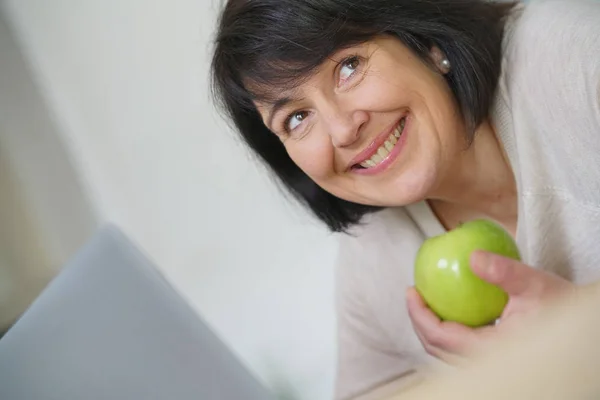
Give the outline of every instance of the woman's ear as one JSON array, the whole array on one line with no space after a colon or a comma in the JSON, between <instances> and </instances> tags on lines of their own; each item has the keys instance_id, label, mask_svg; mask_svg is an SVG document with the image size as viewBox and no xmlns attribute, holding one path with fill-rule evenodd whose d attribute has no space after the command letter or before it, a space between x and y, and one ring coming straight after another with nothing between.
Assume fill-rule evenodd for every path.
<instances>
[{"instance_id":1,"label":"woman's ear","mask_svg":"<svg viewBox=\"0 0 600 400\"><path fill-rule=\"evenodd\" d=\"M437 46L433 46L430 51L430 56L434 64L438 70L441 74L445 75L449 73L451 68L451 64L446 56Z\"/></svg>"}]
</instances>

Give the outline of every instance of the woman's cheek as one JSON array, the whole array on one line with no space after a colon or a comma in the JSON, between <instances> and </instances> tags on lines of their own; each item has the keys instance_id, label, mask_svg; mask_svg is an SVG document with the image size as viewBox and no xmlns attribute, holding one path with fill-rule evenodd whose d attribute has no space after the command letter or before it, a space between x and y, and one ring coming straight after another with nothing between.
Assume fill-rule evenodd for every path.
<instances>
[{"instance_id":1,"label":"woman's cheek","mask_svg":"<svg viewBox=\"0 0 600 400\"><path fill-rule=\"evenodd\" d=\"M286 144L286 148L291 159L308 175L314 180L322 180L335 174L334 161L334 154L333 147L330 140L326 140L322 137L311 137L312 133L307 136L295 142L291 142L295 139L289 139Z\"/></svg>"}]
</instances>

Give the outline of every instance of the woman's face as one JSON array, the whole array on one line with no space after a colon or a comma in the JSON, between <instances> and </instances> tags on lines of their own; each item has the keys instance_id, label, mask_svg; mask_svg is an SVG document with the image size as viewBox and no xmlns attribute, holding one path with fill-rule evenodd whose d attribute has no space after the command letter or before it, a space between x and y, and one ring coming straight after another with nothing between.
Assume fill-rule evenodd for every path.
<instances>
[{"instance_id":1,"label":"woman's face","mask_svg":"<svg viewBox=\"0 0 600 400\"><path fill-rule=\"evenodd\" d=\"M361 204L380 206L401 206L431 197L444 182L458 153L465 148L464 123L450 89L443 76L443 69L435 70L424 63L397 39L385 36L338 52L320 67L315 75L291 91L280 93L279 102L256 104L267 127L280 137L292 160L323 189L342 199ZM434 65L440 65L442 54L435 48L431 52Z\"/></svg>"}]
</instances>

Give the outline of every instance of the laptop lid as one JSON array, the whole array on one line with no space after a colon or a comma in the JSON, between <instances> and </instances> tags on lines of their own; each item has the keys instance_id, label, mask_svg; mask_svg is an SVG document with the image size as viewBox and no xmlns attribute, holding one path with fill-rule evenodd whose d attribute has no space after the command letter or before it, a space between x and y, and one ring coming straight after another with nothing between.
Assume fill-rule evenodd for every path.
<instances>
[{"instance_id":1,"label":"laptop lid","mask_svg":"<svg viewBox=\"0 0 600 400\"><path fill-rule=\"evenodd\" d=\"M198 315L163 278L149 261L117 228L110 226L103 229L84 247L49 285L21 318L0 341L0 399L13 400L200 400L266 400L274 398L250 373Z\"/></svg>"}]
</instances>

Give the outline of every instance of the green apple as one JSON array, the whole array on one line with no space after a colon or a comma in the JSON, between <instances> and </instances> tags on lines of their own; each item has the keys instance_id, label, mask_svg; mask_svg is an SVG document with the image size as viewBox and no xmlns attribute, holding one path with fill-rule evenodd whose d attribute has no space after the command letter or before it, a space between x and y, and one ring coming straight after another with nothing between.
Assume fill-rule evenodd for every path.
<instances>
[{"instance_id":1,"label":"green apple","mask_svg":"<svg viewBox=\"0 0 600 400\"><path fill-rule=\"evenodd\" d=\"M483 280L474 274L470 268L469 259L472 252L476 250L484 250L515 259L520 260L520 253L514 240L502 227L491 221L481 219L467 222L446 233L427 239L420 248L416 256L414 274L415 287L429 308L443 320L458 322L468 326L475 327L488 324L500 317L509 297L502 289Z\"/></svg>"}]
</instances>

